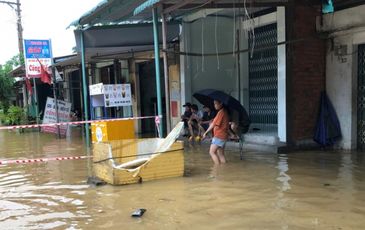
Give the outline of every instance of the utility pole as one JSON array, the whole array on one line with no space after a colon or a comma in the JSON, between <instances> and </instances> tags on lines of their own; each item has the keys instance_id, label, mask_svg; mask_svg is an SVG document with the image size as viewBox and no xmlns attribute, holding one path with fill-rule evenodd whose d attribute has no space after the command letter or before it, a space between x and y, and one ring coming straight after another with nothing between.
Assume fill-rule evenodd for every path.
<instances>
[{"instance_id":1,"label":"utility pole","mask_svg":"<svg viewBox=\"0 0 365 230\"><path fill-rule=\"evenodd\" d=\"M18 40L19 58L24 58L23 39L23 31L21 17L20 0L16 0L16 2L4 1L0 0L0 3L6 4L16 11L17 17L17 24ZM27 109L28 108L27 104L28 104L27 90L26 89L25 81L24 80L23 87L23 99L24 105Z\"/></svg>"},{"instance_id":2,"label":"utility pole","mask_svg":"<svg viewBox=\"0 0 365 230\"><path fill-rule=\"evenodd\" d=\"M24 57L23 40L23 31L21 17L20 0L17 0L16 3L17 9L16 7L17 18L17 22L18 40L18 45L20 56L20 57Z\"/></svg>"}]
</instances>

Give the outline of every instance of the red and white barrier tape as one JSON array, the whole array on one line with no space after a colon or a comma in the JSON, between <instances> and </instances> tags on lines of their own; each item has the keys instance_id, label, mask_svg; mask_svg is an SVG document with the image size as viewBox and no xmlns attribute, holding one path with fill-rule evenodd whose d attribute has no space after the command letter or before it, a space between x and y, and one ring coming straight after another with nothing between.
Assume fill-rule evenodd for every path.
<instances>
[{"instance_id":1,"label":"red and white barrier tape","mask_svg":"<svg viewBox=\"0 0 365 230\"><path fill-rule=\"evenodd\" d=\"M140 117L120 118L113 119L95 120L84 121L66 122L55 123L43 124L27 125L7 126L0 126L0 130L9 130L13 129L30 128L49 127L54 126L73 125L93 123L109 121L116 121L129 120L133 120L148 119L155 118L155 122L158 117L158 121L160 119L159 116L147 116L145 117Z\"/></svg>"},{"instance_id":2,"label":"red and white barrier tape","mask_svg":"<svg viewBox=\"0 0 365 230\"><path fill-rule=\"evenodd\" d=\"M17 164L25 164L38 163L42 163L51 161L55 161L74 160L78 160L83 159L92 158L92 156L69 156L65 157L58 157L46 158L30 159L12 160L0 160L0 165Z\"/></svg>"}]
</instances>

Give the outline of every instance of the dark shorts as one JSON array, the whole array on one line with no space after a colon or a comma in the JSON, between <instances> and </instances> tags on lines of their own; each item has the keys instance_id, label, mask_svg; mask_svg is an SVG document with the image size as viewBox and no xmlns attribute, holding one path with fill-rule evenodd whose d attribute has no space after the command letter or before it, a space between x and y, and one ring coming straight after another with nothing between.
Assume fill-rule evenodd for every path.
<instances>
[{"instance_id":1,"label":"dark shorts","mask_svg":"<svg viewBox=\"0 0 365 230\"><path fill-rule=\"evenodd\" d=\"M188 119L184 119L182 120L184 123L184 128L188 128Z\"/></svg>"},{"instance_id":2,"label":"dark shorts","mask_svg":"<svg viewBox=\"0 0 365 230\"><path fill-rule=\"evenodd\" d=\"M203 124L201 125L206 131L209 127L209 124Z\"/></svg>"}]
</instances>

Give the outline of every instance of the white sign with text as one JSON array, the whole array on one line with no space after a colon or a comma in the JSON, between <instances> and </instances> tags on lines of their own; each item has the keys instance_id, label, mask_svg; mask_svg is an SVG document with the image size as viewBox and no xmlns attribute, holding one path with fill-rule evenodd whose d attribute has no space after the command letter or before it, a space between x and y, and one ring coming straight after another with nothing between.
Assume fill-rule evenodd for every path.
<instances>
[{"instance_id":1,"label":"white sign with text","mask_svg":"<svg viewBox=\"0 0 365 230\"><path fill-rule=\"evenodd\" d=\"M112 107L127 106L131 106L132 104L131 92L131 88L130 84L116 84L112 85L110 84L108 85L104 85L104 97L105 107Z\"/></svg>"},{"instance_id":2,"label":"white sign with text","mask_svg":"<svg viewBox=\"0 0 365 230\"><path fill-rule=\"evenodd\" d=\"M43 120L43 124L57 123L55 100L52 98L48 97L47 100L44 112ZM69 122L70 120L71 107L71 103L60 100L58 100L58 116L59 122ZM57 133L57 127L55 126L51 126L49 127L42 127L42 132L53 133ZM65 136L66 134L67 129L67 125L61 125L60 128L60 132L62 136Z\"/></svg>"}]
</instances>

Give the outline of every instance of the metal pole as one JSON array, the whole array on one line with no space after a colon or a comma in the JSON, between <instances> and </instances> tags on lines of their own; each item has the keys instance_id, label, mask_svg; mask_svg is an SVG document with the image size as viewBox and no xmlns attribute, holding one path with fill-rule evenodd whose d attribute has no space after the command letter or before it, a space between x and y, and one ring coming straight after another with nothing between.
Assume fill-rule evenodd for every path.
<instances>
[{"instance_id":1,"label":"metal pole","mask_svg":"<svg viewBox=\"0 0 365 230\"><path fill-rule=\"evenodd\" d=\"M161 118L162 116L162 104L161 95L160 76L160 55L159 50L158 31L158 20L157 9L153 7L152 11L153 17L153 24L154 42L154 46L155 62L156 86L157 96L157 100L158 114ZM162 120L161 120L159 128L159 137L162 138L163 134L163 124Z\"/></svg>"},{"instance_id":2,"label":"metal pole","mask_svg":"<svg viewBox=\"0 0 365 230\"><path fill-rule=\"evenodd\" d=\"M85 52L84 45L83 32L84 31L80 30L80 34L81 54L81 60L82 70L83 94L84 114L85 121L88 121L89 117L88 112L88 105L87 101L88 97L87 90L86 72L85 57ZM90 147L90 136L89 125L87 122L85 125L85 132L86 146L89 147Z\"/></svg>"},{"instance_id":3,"label":"metal pole","mask_svg":"<svg viewBox=\"0 0 365 230\"><path fill-rule=\"evenodd\" d=\"M164 72L165 88L166 113L166 126L167 132L168 134L171 130L171 124L170 101L169 82L169 75L168 60L167 53L163 51ZM167 31L166 19L164 14L161 15L162 19L162 32L163 46L163 50L166 50L167 48L167 41L166 37Z\"/></svg>"},{"instance_id":4,"label":"metal pole","mask_svg":"<svg viewBox=\"0 0 365 230\"><path fill-rule=\"evenodd\" d=\"M56 123L59 123L58 104L56 89L56 79L55 72L56 74L55 67L52 67L53 83L53 93L55 102L56 118ZM57 126L57 130L58 138L61 138L60 127L61 126Z\"/></svg>"},{"instance_id":5,"label":"metal pole","mask_svg":"<svg viewBox=\"0 0 365 230\"><path fill-rule=\"evenodd\" d=\"M236 35L237 49L236 59L237 65L237 73L238 89L238 101L241 102L241 73L240 69L241 65L240 60L240 51L239 53L240 47L240 40L239 42L240 36L239 31L236 31Z\"/></svg>"},{"instance_id":6,"label":"metal pole","mask_svg":"<svg viewBox=\"0 0 365 230\"><path fill-rule=\"evenodd\" d=\"M39 124L39 115L38 100L37 87L35 78L34 77L32 78L34 87L34 92L33 96L35 105L36 115L36 123Z\"/></svg>"},{"instance_id":7,"label":"metal pole","mask_svg":"<svg viewBox=\"0 0 365 230\"><path fill-rule=\"evenodd\" d=\"M120 78L118 73L119 73L118 69L119 67L119 63L118 59L114 59L113 62L113 68L114 72L113 70L114 78L114 84L118 84L118 79ZM120 112L121 107L120 109L120 107L116 107L114 108L115 110L115 118L119 118ZM123 110L123 107L122 108Z\"/></svg>"},{"instance_id":8,"label":"metal pole","mask_svg":"<svg viewBox=\"0 0 365 230\"><path fill-rule=\"evenodd\" d=\"M54 62L52 48L52 42L50 38L49 40L50 49L51 55L51 68L53 80L53 92L55 105L56 119L56 123L59 123L58 103L56 88L57 87L56 80L56 68L54 66ZM57 134L59 139L61 138L60 127L61 126L57 126Z\"/></svg>"}]
</instances>

